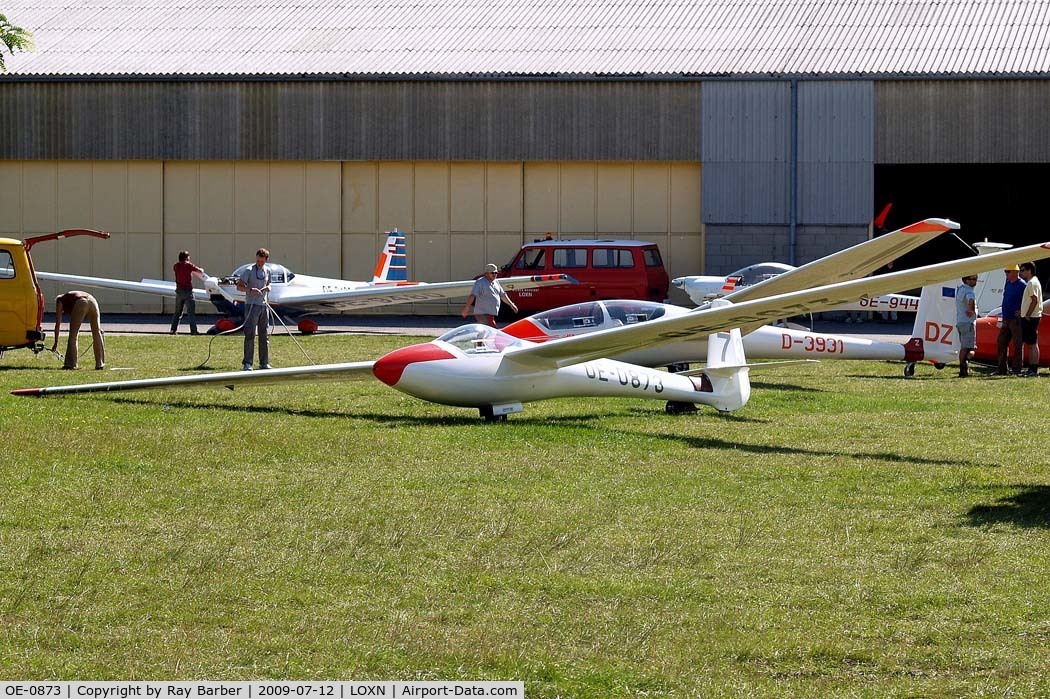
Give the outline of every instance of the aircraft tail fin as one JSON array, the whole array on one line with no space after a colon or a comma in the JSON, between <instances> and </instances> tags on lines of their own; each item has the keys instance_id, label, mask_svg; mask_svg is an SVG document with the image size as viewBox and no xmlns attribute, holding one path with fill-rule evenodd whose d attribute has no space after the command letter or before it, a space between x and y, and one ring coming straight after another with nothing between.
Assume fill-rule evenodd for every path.
<instances>
[{"instance_id":1,"label":"aircraft tail fin","mask_svg":"<svg viewBox=\"0 0 1050 699\"><path fill-rule=\"evenodd\" d=\"M380 253L374 273L372 283L407 281L407 263L406 240L405 234L395 229L389 233L383 249Z\"/></svg>"},{"instance_id":2,"label":"aircraft tail fin","mask_svg":"<svg viewBox=\"0 0 1050 699\"><path fill-rule=\"evenodd\" d=\"M957 358L959 349L958 337L955 325L955 294L957 285L949 282L931 285L922 288L911 337L905 345L905 360L911 362L925 359L936 362L946 362Z\"/></svg>"},{"instance_id":3,"label":"aircraft tail fin","mask_svg":"<svg viewBox=\"0 0 1050 699\"><path fill-rule=\"evenodd\" d=\"M740 329L734 329L728 332L720 332L709 335L707 363L704 372L705 377L710 381L714 400L709 403L719 411L731 411L741 408L748 402L750 395L749 369L745 357Z\"/></svg>"}]
</instances>

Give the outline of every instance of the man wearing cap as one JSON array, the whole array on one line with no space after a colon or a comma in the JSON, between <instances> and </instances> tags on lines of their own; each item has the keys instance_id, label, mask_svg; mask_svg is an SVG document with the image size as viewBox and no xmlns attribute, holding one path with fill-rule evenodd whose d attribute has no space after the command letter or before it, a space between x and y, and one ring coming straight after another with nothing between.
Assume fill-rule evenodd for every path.
<instances>
[{"instance_id":1,"label":"man wearing cap","mask_svg":"<svg viewBox=\"0 0 1050 699\"><path fill-rule=\"evenodd\" d=\"M1026 283L1019 278L1019 267L1015 264L1003 268L1006 275L1001 313L1001 319L1002 323L997 341L998 363L996 374L1005 375L1011 372L1020 374L1022 363L1022 338L1019 314L1024 290ZM1013 344L1014 352L1010 370L1007 365L1008 349Z\"/></svg>"},{"instance_id":2,"label":"man wearing cap","mask_svg":"<svg viewBox=\"0 0 1050 699\"><path fill-rule=\"evenodd\" d=\"M515 313L519 310L516 304L510 299L497 280L498 268L495 264L486 264L481 276L476 280L466 304L460 313L463 318L469 316L473 306L473 314L478 323L496 327L496 317L499 311L501 300L505 301Z\"/></svg>"},{"instance_id":3,"label":"man wearing cap","mask_svg":"<svg viewBox=\"0 0 1050 699\"><path fill-rule=\"evenodd\" d=\"M1020 277L1026 284L1023 290L1021 306L1019 313L1021 334L1028 358L1028 369L1024 376L1037 376L1040 358L1038 344L1038 329L1042 314L1042 293L1041 284L1035 273L1035 266L1033 262L1026 262L1021 264L1019 273Z\"/></svg>"},{"instance_id":4,"label":"man wearing cap","mask_svg":"<svg viewBox=\"0 0 1050 699\"><path fill-rule=\"evenodd\" d=\"M976 304L974 288L978 280L977 274L961 278L962 284L956 289L956 327L960 345L959 360L960 365L959 377L969 377L968 365L976 347Z\"/></svg>"}]
</instances>

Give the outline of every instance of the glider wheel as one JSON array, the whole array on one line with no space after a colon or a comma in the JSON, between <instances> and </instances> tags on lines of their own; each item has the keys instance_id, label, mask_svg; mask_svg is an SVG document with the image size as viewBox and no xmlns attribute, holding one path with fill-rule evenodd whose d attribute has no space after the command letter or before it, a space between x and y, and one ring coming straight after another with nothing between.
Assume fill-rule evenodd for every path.
<instances>
[{"instance_id":1,"label":"glider wheel","mask_svg":"<svg viewBox=\"0 0 1050 699\"><path fill-rule=\"evenodd\" d=\"M915 362L909 362L905 364L904 372L904 376L909 378L914 376L915 370Z\"/></svg>"},{"instance_id":2,"label":"glider wheel","mask_svg":"<svg viewBox=\"0 0 1050 699\"><path fill-rule=\"evenodd\" d=\"M695 404L686 402L674 401L667 401L665 408L665 413L672 415L695 413L697 410Z\"/></svg>"}]
</instances>

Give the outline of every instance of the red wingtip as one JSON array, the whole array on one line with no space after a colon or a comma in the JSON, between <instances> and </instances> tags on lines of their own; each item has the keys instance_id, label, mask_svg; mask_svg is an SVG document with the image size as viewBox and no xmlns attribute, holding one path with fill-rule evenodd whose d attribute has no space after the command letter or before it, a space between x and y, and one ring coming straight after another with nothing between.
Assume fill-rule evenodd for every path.
<instances>
[{"instance_id":1,"label":"red wingtip","mask_svg":"<svg viewBox=\"0 0 1050 699\"><path fill-rule=\"evenodd\" d=\"M43 395L42 389L38 388L28 388L24 389L18 389L11 391L11 395L24 396L34 396L38 397Z\"/></svg>"},{"instance_id":2,"label":"red wingtip","mask_svg":"<svg viewBox=\"0 0 1050 699\"><path fill-rule=\"evenodd\" d=\"M931 223L924 221L910 225L900 230L904 233L920 233L943 232L949 230L949 228L941 224Z\"/></svg>"}]
</instances>

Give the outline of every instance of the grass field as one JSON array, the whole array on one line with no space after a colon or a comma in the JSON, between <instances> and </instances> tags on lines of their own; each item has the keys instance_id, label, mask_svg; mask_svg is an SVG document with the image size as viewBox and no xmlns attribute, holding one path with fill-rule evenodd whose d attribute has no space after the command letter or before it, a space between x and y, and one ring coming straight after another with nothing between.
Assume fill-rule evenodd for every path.
<instances>
[{"instance_id":1,"label":"grass field","mask_svg":"<svg viewBox=\"0 0 1050 699\"><path fill-rule=\"evenodd\" d=\"M530 697L721 696L1050 696L1050 468L1045 452L1049 379L960 379L921 366L914 381L901 379L901 365L843 362L755 374L752 402L738 413L666 416L659 401L567 399L533 404L504 424L485 424L474 411L424 404L373 382L28 399L6 395L13 388L100 380L98 371L61 372L54 358L14 351L0 361L0 485L0 679L521 679ZM189 371L205 357L208 337L109 337L111 380ZM407 342L404 337L306 337L305 348L317 362L367 359ZM272 354L277 365L301 363L294 345L278 336ZM237 369L238 340L218 348L212 367Z\"/></svg>"}]
</instances>

